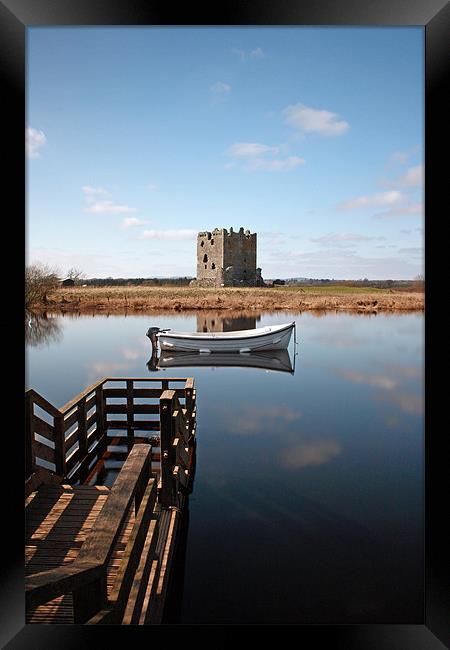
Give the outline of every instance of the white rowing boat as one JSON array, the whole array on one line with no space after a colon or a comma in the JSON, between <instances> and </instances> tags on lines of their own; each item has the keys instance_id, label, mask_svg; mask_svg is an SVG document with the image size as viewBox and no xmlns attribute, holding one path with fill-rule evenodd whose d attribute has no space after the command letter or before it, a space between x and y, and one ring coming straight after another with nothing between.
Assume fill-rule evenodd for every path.
<instances>
[{"instance_id":1,"label":"white rowing boat","mask_svg":"<svg viewBox=\"0 0 450 650\"><path fill-rule=\"evenodd\" d=\"M161 350L174 351L195 351L200 353L223 352L236 352L245 353L254 351L287 349L296 322L286 324L269 326L255 329L225 332L196 332L192 333L174 332L169 329L149 328L147 335L151 339L153 344L159 344Z\"/></svg>"}]
</instances>

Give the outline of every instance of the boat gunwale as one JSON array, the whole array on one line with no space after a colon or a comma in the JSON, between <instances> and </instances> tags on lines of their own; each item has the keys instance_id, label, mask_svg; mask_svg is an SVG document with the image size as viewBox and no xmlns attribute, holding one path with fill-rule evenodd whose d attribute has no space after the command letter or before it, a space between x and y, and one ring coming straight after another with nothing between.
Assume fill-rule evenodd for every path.
<instances>
[{"instance_id":1,"label":"boat gunwale","mask_svg":"<svg viewBox=\"0 0 450 650\"><path fill-rule=\"evenodd\" d=\"M266 337L275 334L279 334L293 328L295 325L295 321L294 321L284 326L272 326L275 327L279 327L279 329L271 329L268 325L269 331L261 331L267 328L257 328L254 330L239 330L228 332L229 336L223 336L224 332L212 333L205 333L201 332L193 333L180 333L160 332L156 334L158 338L166 337L184 340L187 339L211 341L235 341ZM244 331L255 332L251 334L243 336L233 336L233 334L240 334Z\"/></svg>"}]
</instances>

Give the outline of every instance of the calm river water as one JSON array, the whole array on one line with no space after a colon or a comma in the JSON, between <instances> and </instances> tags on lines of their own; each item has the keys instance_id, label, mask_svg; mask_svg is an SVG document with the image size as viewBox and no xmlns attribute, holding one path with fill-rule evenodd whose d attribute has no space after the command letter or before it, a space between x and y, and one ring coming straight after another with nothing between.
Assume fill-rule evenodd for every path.
<instances>
[{"instance_id":1,"label":"calm river water","mask_svg":"<svg viewBox=\"0 0 450 650\"><path fill-rule=\"evenodd\" d=\"M187 315L53 317L27 327L27 384L59 407L101 376L164 376L194 377L197 389L197 462L193 493L190 497L182 597L170 620L182 623L419 623L423 621L424 418L423 413L424 318L421 314L394 315L298 314L288 312L232 321L214 314ZM180 330L239 329L293 321L297 320L297 355L292 340L287 358L258 362L264 367L170 367L154 372L148 366L152 350L145 331L152 325Z\"/></svg>"}]
</instances>

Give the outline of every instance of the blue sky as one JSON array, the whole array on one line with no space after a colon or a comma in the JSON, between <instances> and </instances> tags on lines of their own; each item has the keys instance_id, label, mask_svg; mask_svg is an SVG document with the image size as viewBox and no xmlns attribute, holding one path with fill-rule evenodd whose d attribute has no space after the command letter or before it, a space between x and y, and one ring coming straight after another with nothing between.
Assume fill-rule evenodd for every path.
<instances>
[{"instance_id":1,"label":"blue sky","mask_svg":"<svg viewBox=\"0 0 450 650\"><path fill-rule=\"evenodd\" d=\"M424 28L197 27L28 28L26 144L27 166L27 261L49 264L64 274L73 265L90 277L164 277L196 274L196 232L218 228L248 229L258 233L258 263L265 278L307 277L346 279L409 279L423 273Z\"/></svg>"}]
</instances>

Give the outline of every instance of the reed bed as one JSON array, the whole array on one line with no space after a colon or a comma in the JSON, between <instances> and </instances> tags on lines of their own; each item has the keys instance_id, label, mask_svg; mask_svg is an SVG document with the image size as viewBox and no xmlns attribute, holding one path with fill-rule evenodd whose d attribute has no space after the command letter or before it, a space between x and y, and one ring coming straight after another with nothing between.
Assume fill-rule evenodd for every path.
<instances>
[{"instance_id":1,"label":"reed bed","mask_svg":"<svg viewBox=\"0 0 450 650\"><path fill-rule=\"evenodd\" d=\"M424 311L425 305L424 293L420 291L411 291L369 288L362 289L338 285L330 287L223 288L171 287L82 287L60 288L48 295L44 303L35 307L39 310L89 312L153 312L157 310L192 311L204 310L229 311L270 311L287 310L304 311L308 310L372 312L385 311Z\"/></svg>"}]
</instances>

